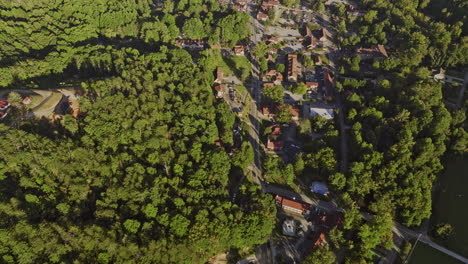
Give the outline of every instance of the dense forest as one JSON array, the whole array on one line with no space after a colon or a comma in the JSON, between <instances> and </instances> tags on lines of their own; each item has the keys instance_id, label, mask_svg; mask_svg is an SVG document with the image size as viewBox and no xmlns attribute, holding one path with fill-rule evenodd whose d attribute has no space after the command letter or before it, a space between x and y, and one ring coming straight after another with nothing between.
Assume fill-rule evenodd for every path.
<instances>
[{"instance_id":1,"label":"dense forest","mask_svg":"<svg viewBox=\"0 0 468 264\"><path fill-rule=\"evenodd\" d=\"M9 88L33 88L52 78L56 82L70 83L83 91L80 103L82 113L77 120L69 115L54 122L29 121L0 124L0 263L204 263L212 256L220 252L250 248L265 241L273 228L276 210L271 197L260 193L259 187L245 183L240 188L234 204L228 191L232 171L243 171L253 159L252 148L245 138L241 150L231 158L226 151L232 144L232 130L237 118L226 104L215 100L211 88L215 64L211 63L209 54L200 54L196 59L203 62L197 66L191 54L173 45L179 33L190 39L204 39L210 35L209 42L230 46L248 36L249 29L247 15L218 7L217 1L165 1L162 6L155 6L152 1L140 0L116 1L13 1L0 1L0 85ZM225 147L215 146L220 137Z\"/></svg>"},{"instance_id":2,"label":"dense forest","mask_svg":"<svg viewBox=\"0 0 468 264\"><path fill-rule=\"evenodd\" d=\"M211 88L221 53L216 49L188 53L176 45L176 39L203 41L207 47L231 47L248 39L250 31L248 14L229 9L215 0L154 1L150 0L0 0L0 89L51 88L63 83L83 92L80 100L81 114L77 119L68 114L58 120L27 120L18 122L10 115L0 126L0 263L204 263L219 252L250 250L268 239L275 225L276 208L270 195L262 194L260 187L244 181L234 202L229 191L235 175L244 174L254 156L244 128L238 151L230 156L228 150L234 146L233 129L239 121L227 104L216 100ZM356 1L365 14L357 17L343 4L326 5L321 1L311 1L313 9L330 13L336 30L333 38L338 47L349 54L357 48L383 44L391 55L381 60L364 61L358 56L344 56L337 66L336 90L342 92L349 153L348 169L341 173L340 134L337 119L329 121L318 118L301 121L299 134L320 133L322 137L312 140L306 137L303 150L292 164L284 164L282 160L268 156L263 164L266 174L289 185L306 171L327 180L340 207L344 209L344 224L329 231L329 246L314 252L306 262L318 256L333 263L331 250L344 252L346 263L371 263L377 246L392 247L392 219L410 227L419 225L431 215L431 193L434 182L443 169L442 159L448 155L466 155L468 138L466 130L466 104L459 109L445 107L443 95L443 85L430 80L431 70L439 67L461 69L468 64L467 6L464 0L366 0ZM266 44L262 42L251 51L264 73L268 68ZM282 102L284 86L274 86L263 91L264 101ZM375 217L369 221L363 221L361 211L372 213ZM299 1L287 0L283 4L293 7ZM274 66L283 72L285 65ZM294 86L295 91L305 87Z\"/></svg>"},{"instance_id":3,"label":"dense forest","mask_svg":"<svg viewBox=\"0 0 468 264\"><path fill-rule=\"evenodd\" d=\"M348 166L343 174L333 160L343 161L343 157L332 150L337 148L336 140L328 134L323 138L311 141L306 149L307 154L297 158L295 167L311 171L326 178L337 193L336 199L345 210L345 221L343 226L332 230L330 237L332 248L347 251L346 263L371 263L376 246L392 248L392 219L408 226L419 226L431 216L433 185L444 169L443 158L466 155L468 139L466 116L466 102L459 107L446 105L443 90L446 86L430 78L432 69L440 67L458 69L463 72L468 62L468 47L466 6L466 1L408 0L389 1L361 0L357 8L366 12L361 16L355 16L345 4L338 3L330 9L336 28L335 42L350 55L342 58L338 68L339 76L336 82L337 91L343 95L348 144ZM359 47L367 48L378 44L384 44L389 54L387 58L366 60L353 53ZM300 124L309 131L323 127L323 120L311 120L312 124ZM362 211L376 215L371 221L364 221L361 216Z\"/></svg>"}]
</instances>

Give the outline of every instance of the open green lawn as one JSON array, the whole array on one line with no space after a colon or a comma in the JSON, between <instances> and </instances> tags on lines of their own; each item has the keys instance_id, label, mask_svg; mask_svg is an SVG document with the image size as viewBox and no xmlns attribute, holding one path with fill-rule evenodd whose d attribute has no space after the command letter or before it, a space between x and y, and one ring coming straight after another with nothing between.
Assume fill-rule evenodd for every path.
<instances>
[{"instance_id":1,"label":"open green lawn","mask_svg":"<svg viewBox=\"0 0 468 264\"><path fill-rule=\"evenodd\" d=\"M468 203L468 157L461 159L451 159L446 166L446 170L444 174L441 178L438 184L438 190L435 195L434 200L434 209L432 222L436 225L439 223L450 223L454 228L455 234L446 241L442 242L442 244L462 255L468 257Z\"/></svg>"},{"instance_id":2,"label":"open green lawn","mask_svg":"<svg viewBox=\"0 0 468 264\"><path fill-rule=\"evenodd\" d=\"M411 259L409 260L409 264L461 264L463 263L425 244L419 242L411 256Z\"/></svg>"},{"instance_id":3,"label":"open green lawn","mask_svg":"<svg viewBox=\"0 0 468 264\"><path fill-rule=\"evenodd\" d=\"M41 95L38 95L37 94L29 96L31 97L31 103L25 106L29 109L31 109L35 107L41 103L44 99Z\"/></svg>"},{"instance_id":4,"label":"open green lawn","mask_svg":"<svg viewBox=\"0 0 468 264\"><path fill-rule=\"evenodd\" d=\"M226 64L227 64L237 77L243 81L247 80L247 79L250 75L252 66L251 65L250 61L244 56L233 56L229 57L225 57L224 60Z\"/></svg>"},{"instance_id":5,"label":"open green lawn","mask_svg":"<svg viewBox=\"0 0 468 264\"><path fill-rule=\"evenodd\" d=\"M55 92L54 92L50 98L46 98L44 102L43 100L43 103L38 105L38 106L35 110L34 108L34 113L40 115L46 115L52 113L55 108L60 101L63 95L61 93Z\"/></svg>"}]
</instances>

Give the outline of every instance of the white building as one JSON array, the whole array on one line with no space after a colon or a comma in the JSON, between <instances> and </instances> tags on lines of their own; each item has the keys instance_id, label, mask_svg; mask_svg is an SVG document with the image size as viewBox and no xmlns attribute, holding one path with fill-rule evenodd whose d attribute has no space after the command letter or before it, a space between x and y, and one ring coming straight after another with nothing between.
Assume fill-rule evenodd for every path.
<instances>
[{"instance_id":1,"label":"white building","mask_svg":"<svg viewBox=\"0 0 468 264\"><path fill-rule=\"evenodd\" d=\"M328 120L329 120L334 118L334 110L331 108L321 108L311 107L310 110L310 115L311 117L319 115Z\"/></svg>"}]
</instances>

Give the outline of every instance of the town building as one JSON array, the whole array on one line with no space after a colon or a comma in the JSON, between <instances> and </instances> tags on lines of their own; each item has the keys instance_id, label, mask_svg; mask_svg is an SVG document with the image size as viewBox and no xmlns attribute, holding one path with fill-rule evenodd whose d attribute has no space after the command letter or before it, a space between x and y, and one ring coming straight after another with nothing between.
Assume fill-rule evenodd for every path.
<instances>
[{"instance_id":1,"label":"town building","mask_svg":"<svg viewBox=\"0 0 468 264\"><path fill-rule=\"evenodd\" d=\"M28 96L27 96L23 99L22 103L25 105L26 105L30 104L32 101L32 97Z\"/></svg>"},{"instance_id":2,"label":"town building","mask_svg":"<svg viewBox=\"0 0 468 264\"><path fill-rule=\"evenodd\" d=\"M288 212L301 215L306 214L308 214L310 209L310 205L306 203L300 202L295 201L287 199L281 196L277 195L275 198L276 204L284 210Z\"/></svg>"},{"instance_id":3,"label":"town building","mask_svg":"<svg viewBox=\"0 0 468 264\"><path fill-rule=\"evenodd\" d=\"M328 38L328 31L324 28L323 27L320 31L319 37L319 41L322 42L326 41Z\"/></svg>"},{"instance_id":4,"label":"town building","mask_svg":"<svg viewBox=\"0 0 468 264\"><path fill-rule=\"evenodd\" d=\"M263 39L266 43L269 46L274 45L280 42L279 38L274 36L264 36Z\"/></svg>"},{"instance_id":5,"label":"town building","mask_svg":"<svg viewBox=\"0 0 468 264\"><path fill-rule=\"evenodd\" d=\"M276 140L278 141L273 141L269 139L267 141L267 146L266 146L268 151L281 151L283 149L283 145L284 145L282 141Z\"/></svg>"},{"instance_id":6,"label":"town building","mask_svg":"<svg viewBox=\"0 0 468 264\"><path fill-rule=\"evenodd\" d=\"M268 15L264 13L261 11L260 10L257 14L257 20L262 21L266 21L268 19Z\"/></svg>"},{"instance_id":7,"label":"town building","mask_svg":"<svg viewBox=\"0 0 468 264\"><path fill-rule=\"evenodd\" d=\"M326 238L325 233L320 233L315 240L313 247L314 248L315 248L321 245L326 242Z\"/></svg>"},{"instance_id":8,"label":"town building","mask_svg":"<svg viewBox=\"0 0 468 264\"><path fill-rule=\"evenodd\" d=\"M310 107L310 115L311 117L316 116L320 116L328 120L333 119L334 117L334 110L331 108L312 107Z\"/></svg>"},{"instance_id":9,"label":"town building","mask_svg":"<svg viewBox=\"0 0 468 264\"><path fill-rule=\"evenodd\" d=\"M323 75L324 73L324 97L329 100L331 100L333 97L333 79L331 76L330 71L328 68L324 68Z\"/></svg>"},{"instance_id":10,"label":"town building","mask_svg":"<svg viewBox=\"0 0 468 264\"><path fill-rule=\"evenodd\" d=\"M268 19L268 15L267 15L270 9L275 7L280 4L278 0L266 0L264 1L263 1L257 14L257 20L264 21L265 21Z\"/></svg>"},{"instance_id":11,"label":"town building","mask_svg":"<svg viewBox=\"0 0 468 264\"><path fill-rule=\"evenodd\" d=\"M311 35L311 36L307 38L306 46L308 50L315 49L317 46L317 41L315 37L316 36Z\"/></svg>"},{"instance_id":12,"label":"town building","mask_svg":"<svg viewBox=\"0 0 468 264\"><path fill-rule=\"evenodd\" d=\"M235 46L234 46L233 50L235 55L240 56L241 56L245 55L245 49L243 45L237 45Z\"/></svg>"},{"instance_id":13,"label":"town building","mask_svg":"<svg viewBox=\"0 0 468 264\"><path fill-rule=\"evenodd\" d=\"M10 103L8 101L4 100L0 100L0 111L5 111L6 109L10 107Z\"/></svg>"},{"instance_id":14,"label":"town building","mask_svg":"<svg viewBox=\"0 0 468 264\"><path fill-rule=\"evenodd\" d=\"M234 4L230 6L233 8L231 9L234 9L240 12L247 12L247 7L246 5Z\"/></svg>"},{"instance_id":15,"label":"town building","mask_svg":"<svg viewBox=\"0 0 468 264\"><path fill-rule=\"evenodd\" d=\"M276 136L282 135L280 134L282 133L280 124L275 124L268 127L271 129L271 135Z\"/></svg>"},{"instance_id":16,"label":"town building","mask_svg":"<svg viewBox=\"0 0 468 264\"><path fill-rule=\"evenodd\" d=\"M317 92L318 86L318 82L314 81L306 81L306 86L309 93L309 91L312 92Z\"/></svg>"},{"instance_id":17,"label":"town building","mask_svg":"<svg viewBox=\"0 0 468 264\"><path fill-rule=\"evenodd\" d=\"M273 87L276 85L272 82L265 82L262 84L262 88Z\"/></svg>"},{"instance_id":18,"label":"town building","mask_svg":"<svg viewBox=\"0 0 468 264\"><path fill-rule=\"evenodd\" d=\"M297 121L299 121L300 117L300 108L296 106L293 106L291 109L291 116L292 120Z\"/></svg>"},{"instance_id":19,"label":"town building","mask_svg":"<svg viewBox=\"0 0 468 264\"><path fill-rule=\"evenodd\" d=\"M356 54L358 54L363 60L368 59L383 59L388 57L388 54L384 46L382 45L375 45L370 48L365 48L359 47L361 48L356 49Z\"/></svg>"},{"instance_id":20,"label":"town building","mask_svg":"<svg viewBox=\"0 0 468 264\"><path fill-rule=\"evenodd\" d=\"M223 74L222 69L221 67L217 67L216 72L216 78L214 82L220 84L223 82Z\"/></svg>"},{"instance_id":21,"label":"town building","mask_svg":"<svg viewBox=\"0 0 468 264\"><path fill-rule=\"evenodd\" d=\"M273 119L275 116L275 111L274 107L273 107L270 105L265 105L263 106L262 107L262 114L266 117L270 119Z\"/></svg>"},{"instance_id":22,"label":"town building","mask_svg":"<svg viewBox=\"0 0 468 264\"><path fill-rule=\"evenodd\" d=\"M288 63L287 66L287 77L289 82L297 82L297 55L295 54L288 54L287 59Z\"/></svg>"},{"instance_id":23,"label":"town building","mask_svg":"<svg viewBox=\"0 0 468 264\"><path fill-rule=\"evenodd\" d=\"M224 88L222 84L218 84L216 85L215 85L214 89L216 93L216 98L223 98L224 94Z\"/></svg>"}]
</instances>

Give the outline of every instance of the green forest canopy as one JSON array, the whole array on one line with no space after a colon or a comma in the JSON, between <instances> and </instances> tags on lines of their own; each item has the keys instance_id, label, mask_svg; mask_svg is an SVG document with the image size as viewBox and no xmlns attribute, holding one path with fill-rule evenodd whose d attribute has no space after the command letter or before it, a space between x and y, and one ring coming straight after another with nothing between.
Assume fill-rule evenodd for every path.
<instances>
[{"instance_id":1,"label":"green forest canopy","mask_svg":"<svg viewBox=\"0 0 468 264\"><path fill-rule=\"evenodd\" d=\"M215 254L232 249L252 248L267 239L273 228L276 210L271 197L261 193L258 186L242 185L237 196L237 203L232 203L228 190L231 171L239 167L243 170L251 161L252 155L229 157L225 149L214 144L220 136L228 147L232 144L232 132L235 116L226 105L215 101L210 87L213 80L212 71L216 65L209 64L208 58L199 58L207 63L196 66L189 53L173 45L176 37L188 26L183 23L185 17L198 16L195 26L201 23L210 34L217 34L219 26L230 23L240 29L220 32L217 41L236 42L247 37L248 27L246 15L220 8L215 1L179 1L175 8L169 0L158 10L151 1L0 1L0 42L0 86L23 88L51 74L60 81L68 82L67 76L78 75L84 95L80 100L83 117L76 119L66 116L62 121L51 124L25 122L14 128L0 124L0 256L3 263L202 263ZM251 153L251 147L246 140L242 146L242 152Z\"/></svg>"}]
</instances>

